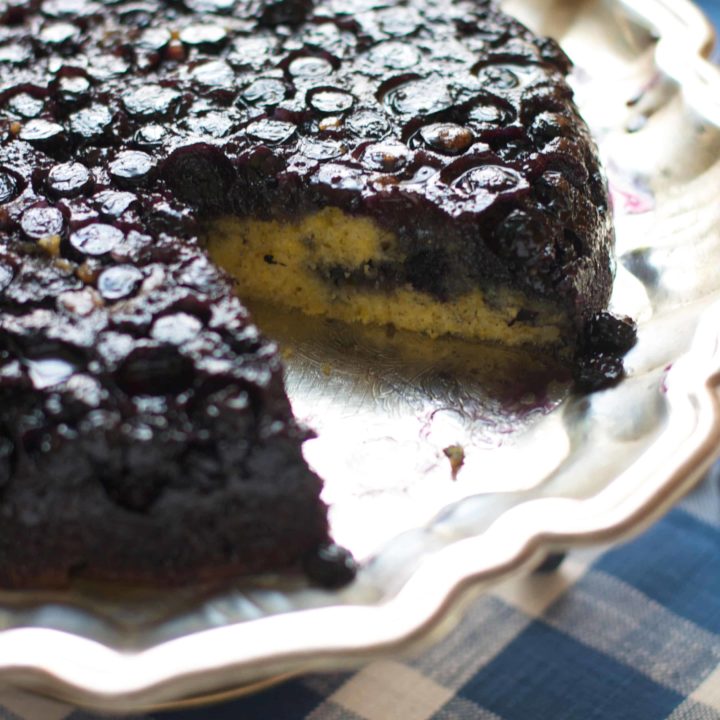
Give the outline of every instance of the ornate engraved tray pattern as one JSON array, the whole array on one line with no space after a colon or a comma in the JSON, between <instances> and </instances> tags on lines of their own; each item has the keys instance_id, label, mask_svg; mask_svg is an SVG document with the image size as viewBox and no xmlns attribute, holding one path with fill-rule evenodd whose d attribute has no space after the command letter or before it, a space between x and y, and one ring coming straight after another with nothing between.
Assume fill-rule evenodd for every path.
<instances>
[{"instance_id":1,"label":"ornate engraved tray pattern","mask_svg":"<svg viewBox=\"0 0 720 720\"><path fill-rule=\"evenodd\" d=\"M288 386L296 413L319 432L306 446L307 458L326 479L334 534L365 561L357 582L334 593L308 589L297 580L262 577L218 590L197 587L159 594L129 589L83 586L62 594L0 593L0 678L80 703L120 711L208 696L227 690L250 690L292 673L346 666L409 650L449 629L473 594L528 568L553 549L616 541L644 528L692 487L720 451L720 411L717 392L720 365L720 73L704 60L713 36L700 12L686 0L507 0L506 7L540 32L558 37L576 63L575 86L582 109L596 131L609 174L617 212L618 272L613 305L640 320L639 342L627 358L629 377L613 390L584 397L569 395L562 371L517 352L438 341L291 318L271 319L258 307L256 316L288 348ZM454 479L443 448L460 444L466 460Z\"/></svg>"}]
</instances>

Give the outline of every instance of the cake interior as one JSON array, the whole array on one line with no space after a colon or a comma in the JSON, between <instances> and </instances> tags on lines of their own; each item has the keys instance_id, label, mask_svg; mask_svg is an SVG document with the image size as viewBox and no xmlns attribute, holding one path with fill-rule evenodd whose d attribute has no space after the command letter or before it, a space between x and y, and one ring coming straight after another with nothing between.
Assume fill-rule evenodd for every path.
<instances>
[{"instance_id":1,"label":"cake interior","mask_svg":"<svg viewBox=\"0 0 720 720\"><path fill-rule=\"evenodd\" d=\"M206 241L211 259L237 279L237 290L243 300L268 302L297 309L307 314L369 325L391 325L399 329L421 332L431 337L449 335L466 339L497 342L509 346L528 345L549 346L560 345L568 335L570 323L559 305L540 298L531 298L521 290L489 282L451 297L441 297L416 289L401 277L406 255L395 235L369 218L353 216L337 208L325 208L294 220L264 220L226 216L212 222L207 228Z\"/></svg>"}]
</instances>

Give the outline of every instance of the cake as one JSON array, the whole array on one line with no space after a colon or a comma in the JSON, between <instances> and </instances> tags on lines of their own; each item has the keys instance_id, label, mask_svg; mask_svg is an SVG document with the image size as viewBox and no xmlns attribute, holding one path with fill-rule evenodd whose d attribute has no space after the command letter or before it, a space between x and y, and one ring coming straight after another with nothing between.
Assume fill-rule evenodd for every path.
<instances>
[{"instance_id":1,"label":"cake","mask_svg":"<svg viewBox=\"0 0 720 720\"><path fill-rule=\"evenodd\" d=\"M74 578L165 584L206 581L303 565L313 579L335 586L352 577L353 560L331 542L320 480L305 464L300 447L309 434L292 416L276 346L255 327L242 300L268 297L311 314L505 343L539 345L569 357L598 334L589 330L608 301L612 280L612 228L606 189L593 144L564 79L571 64L553 40L536 37L489 2L474 0L202 0L144 1L38 0L0 5L0 588L62 586Z\"/></svg>"}]
</instances>

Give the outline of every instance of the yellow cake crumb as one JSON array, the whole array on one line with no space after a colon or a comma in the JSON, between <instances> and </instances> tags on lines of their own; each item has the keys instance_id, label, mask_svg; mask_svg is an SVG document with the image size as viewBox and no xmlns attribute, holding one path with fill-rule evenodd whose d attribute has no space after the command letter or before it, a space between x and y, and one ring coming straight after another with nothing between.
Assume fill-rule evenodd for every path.
<instances>
[{"instance_id":1,"label":"yellow cake crumb","mask_svg":"<svg viewBox=\"0 0 720 720\"><path fill-rule=\"evenodd\" d=\"M406 286L391 289L375 288L371 282L359 285L330 282L317 271L331 266L369 272L378 262L402 262L403 258L393 234L367 218L351 216L336 208L326 208L294 222L227 217L213 223L207 232L207 246L212 259L237 279L239 296L247 300L265 300L299 309L306 314L365 324L390 325L436 337L447 334L463 338L495 341L508 345L553 345L561 340L566 321L564 315L551 302L528 299L521 291L510 288L495 290L490 302L482 290L476 289L449 301L442 301L431 295ZM538 315L532 324L517 320L519 310L530 305Z\"/></svg>"}]
</instances>

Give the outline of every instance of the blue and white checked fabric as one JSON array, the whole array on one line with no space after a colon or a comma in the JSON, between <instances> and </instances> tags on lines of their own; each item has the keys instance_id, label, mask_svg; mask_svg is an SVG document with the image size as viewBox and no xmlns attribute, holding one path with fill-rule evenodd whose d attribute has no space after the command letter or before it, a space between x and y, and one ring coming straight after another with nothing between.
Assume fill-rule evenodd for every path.
<instances>
[{"instance_id":1,"label":"blue and white checked fabric","mask_svg":"<svg viewBox=\"0 0 720 720\"><path fill-rule=\"evenodd\" d=\"M623 546L603 551L572 553L557 572L514 580L476 601L459 627L444 641L414 659L388 659L370 664L358 672L305 676L251 697L209 708L134 716L138 720L720 720L720 464L699 490L639 538ZM100 720L100 716L13 692L0 692L0 718L11 720Z\"/></svg>"}]
</instances>

